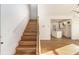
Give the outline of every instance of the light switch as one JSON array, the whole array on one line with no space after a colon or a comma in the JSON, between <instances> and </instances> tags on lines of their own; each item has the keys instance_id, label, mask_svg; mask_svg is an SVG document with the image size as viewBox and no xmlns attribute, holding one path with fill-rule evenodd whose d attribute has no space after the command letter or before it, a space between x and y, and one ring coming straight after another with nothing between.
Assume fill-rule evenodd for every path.
<instances>
[{"instance_id":1,"label":"light switch","mask_svg":"<svg viewBox=\"0 0 79 59\"><path fill-rule=\"evenodd\" d=\"M42 27L45 27L45 25L42 25Z\"/></svg>"}]
</instances>

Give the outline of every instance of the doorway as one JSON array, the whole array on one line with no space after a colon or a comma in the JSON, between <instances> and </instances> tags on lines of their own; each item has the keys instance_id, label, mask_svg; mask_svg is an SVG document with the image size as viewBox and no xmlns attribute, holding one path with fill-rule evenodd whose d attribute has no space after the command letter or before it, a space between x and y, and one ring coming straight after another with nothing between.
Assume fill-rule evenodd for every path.
<instances>
[{"instance_id":1,"label":"doorway","mask_svg":"<svg viewBox=\"0 0 79 59\"><path fill-rule=\"evenodd\" d=\"M51 39L71 39L71 20L69 19L54 19L52 20L51 21L51 25L52 23L51 30Z\"/></svg>"}]
</instances>

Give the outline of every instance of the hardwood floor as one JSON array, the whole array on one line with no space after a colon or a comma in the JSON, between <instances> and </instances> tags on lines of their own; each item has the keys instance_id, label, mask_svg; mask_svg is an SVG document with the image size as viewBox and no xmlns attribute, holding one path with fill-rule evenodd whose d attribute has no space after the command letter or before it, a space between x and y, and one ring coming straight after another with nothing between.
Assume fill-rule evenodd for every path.
<instances>
[{"instance_id":1,"label":"hardwood floor","mask_svg":"<svg viewBox=\"0 0 79 59\"><path fill-rule=\"evenodd\" d=\"M67 39L63 38L65 39L58 39L46 40L41 40L41 54L45 53L49 51L53 51L56 55L57 53L55 51L55 49L68 45L73 43L74 44L79 45L79 40L75 40ZM78 54L79 56L79 53Z\"/></svg>"},{"instance_id":2,"label":"hardwood floor","mask_svg":"<svg viewBox=\"0 0 79 59\"><path fill-rule=\"evenodd\" d=\"M16 49L16 55L36 55L36 45L37 41L36 43L37 35L37 21L35 20L30 20L24 32L20 42L19 41L19 45Z\"/></svg>"}]
</instances>

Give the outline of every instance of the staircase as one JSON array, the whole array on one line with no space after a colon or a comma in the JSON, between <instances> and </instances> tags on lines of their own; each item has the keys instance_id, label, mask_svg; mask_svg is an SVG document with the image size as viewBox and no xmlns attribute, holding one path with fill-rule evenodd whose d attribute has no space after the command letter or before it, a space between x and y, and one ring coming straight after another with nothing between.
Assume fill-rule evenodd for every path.
<instances>
[{"instance_id":1,"label":"staircase","mask_svg":"<svg viewBox=\"0 0 79 59\"><path fill-rule=\"evenodd\" d=\"M37 21L35 20L30 20L24 32L20 42L19 41L19 45L16 49L16 55L36 55L36 46L37 32Z\"/></svg>"}]
</instances>

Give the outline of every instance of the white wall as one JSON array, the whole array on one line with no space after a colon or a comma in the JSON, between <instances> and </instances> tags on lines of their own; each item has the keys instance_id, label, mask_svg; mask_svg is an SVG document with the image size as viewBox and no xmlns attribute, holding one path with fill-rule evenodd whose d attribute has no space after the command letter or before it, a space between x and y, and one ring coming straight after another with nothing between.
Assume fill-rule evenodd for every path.
<instances>
[{"instance_id":1,"label":"white wall","mask_svg":"<svg viewBox=\"0 0 79 59\"><path fill-rule=\"evenodd\" d=\"M28 5L26 5L14 4L16 5L12 4L13 5L7 4L8 5L5 4L3 5L1 5L1 37L2 35L1 41L5 43L1 45L1 54L6 54L4 55L10 54L14 54L15 53L15 49L18 44L18 43L20 40L25 27L27 24L29 20L29 12Z\"/></svg>"},{"instance_id":2,"label":"white wall","mask_svg":"<svg viewBox=\"0 0 79 59\"><path fill-rule=\"evenodd\" d=\"M1 34L1 3L0 5L0 36ZM1 38L0 37L0 39L1 39Z\"/></svg>"},{"instance_id":3,"label":"white wall","mask_svg":"<svg viewBox=\"0 0 79 59\"><path fill-rule=\"evenodd\" d=\"M0 5L0 35L1 37L1 3ZM0 38L0 39L1 39L2 38Z\"/></svg>"},{"instance_id":4,"label":"white wall","mask_svg":"<svg viewBox=\"0 0 79 59\"><path fill-rule=\"evenodd\" d=\"M74 7L75 9L75 5L71 4L43 4L40 6L44 7L46 13L47 13L47 15L51 16L49 17L54 16L61 16L72 15L73 14L72 11ZM46 11L47 11L47 12L46 12Z\"/></svg>"},{"instance_id":5,"label":"white wall","mask_svg":"<svg viewBox=\"0 0 79 59\"><path fill-rule=\"evenodd\" d=\"M30 17L32 20L36 20L37 16L38 16L37 13L38 13L37 10L37 4L31 4L29 5L30 11Z\"/></svg>"},{"instance_id":6,"label":"white wall","mask_svg":"<svg viewBox=\"0 0 79 59\"><path fill-rule=\"evenodd\" d=\"M1 3L0 5L0 43L1 41ZM0 45L0 54L1 52L1 43Z\"/></svg>"},{"instance_id":7,"label":"white wall","mask_svg":"<svg viewBox=\"0 0 79 59\"><path fill-rule=\"evenodd\" d=\"M79 40L79 18L78 14L74 14L73 18L72 19L72 27L71 25L72 31L72 39L75 40Z\"/></svg>"},{"instance_id":8,"label":"white wall","mask_svg":"<svg viewBox=\"0 0 79 59\"><path fill-rule=\"evenodd\" d=\"M72 27L71 25L72 29L72 39L75 40L79 40L79 14L75 12L74 13L72 20ZM77 8L75 10L79 11L79 6L77 6Z\"/></svg>"},{"instance_id":9,"label":"white wall","mask_svg":"<svg viewBox=\"0 0 79 59\"><path fill-rule=\"evenodd\" d=\"M40 40L50 40L50 20L47 9L46 9L45 5L38 5L38 10L39 22L39 36Z\"/></svg>"},{"instance_id":10,"label":"white wall","mask_svg":"<svg viewBox=\"0 0 79 59\"><path fill-rule=\"evenodd\" d=\"M64 18L68 19L71 19L71 17L73 14L72 10L75 8L75 5L71 4L67 4L61 5L63 4L42 4L40 5L39 3L38 7L38 11L39 21L39 29L40 35L39 36L41 40L50 40L51 36L51 27L50 23L51 19L66 19Z\"/></svg>"}]
</instances>

